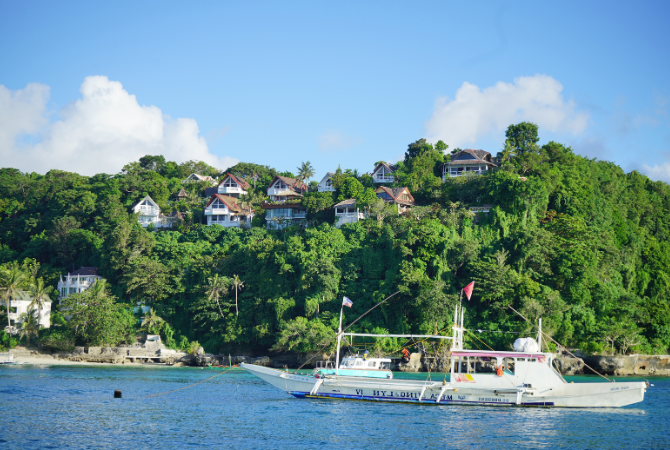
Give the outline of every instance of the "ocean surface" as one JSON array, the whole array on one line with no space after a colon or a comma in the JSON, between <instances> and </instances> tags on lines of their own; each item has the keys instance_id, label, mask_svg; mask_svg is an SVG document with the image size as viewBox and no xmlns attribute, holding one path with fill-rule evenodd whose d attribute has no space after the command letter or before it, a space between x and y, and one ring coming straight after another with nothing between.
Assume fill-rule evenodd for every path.
<instances>
[{"instance_id":1,"label":"ocean surface","mask_svg":"<svg viewBox=\"0 0 670 450\"><path fill-rule=\"evenodd\" d=\"M175 368L160 366L50 366L0 366L0 449L230 448L308 449L350 448L355 449L458 448L514 449L543 448L670 449L670 378L649 378L652 384L643 403L616 409L553 409L395 404L339 400L296 399L243 371L228 372L197 385L163 395L149 396L193 385L219 373L221 369ZM568 381L593 382L597 377L566 377ZM426 378L425 374L397 374L398 378ZM114 389L122 389L123 399L113 399ZM442 375L432 374L433 379L442 379Z\"/></svg>"}]
</instances>

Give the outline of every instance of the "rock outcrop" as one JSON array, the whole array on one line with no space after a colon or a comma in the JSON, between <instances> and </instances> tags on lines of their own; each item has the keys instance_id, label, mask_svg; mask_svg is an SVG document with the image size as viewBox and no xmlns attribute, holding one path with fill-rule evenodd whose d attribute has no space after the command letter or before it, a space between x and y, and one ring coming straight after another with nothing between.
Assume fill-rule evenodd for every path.
<instances>
[{"instance_id":1,"label":"rock outcrop","mask_svg":"<svg viewBox=\"0 0 670 450\"><path fill-rule=\"evenodd\" d=\"M585 362L596 370L607 375L622 376L670 376L670 355L645 355L613 356L591 356L585 358ZM591 373L590 369L586 368L584 373Z\"/></svg>"},{"instance_id":2,"label":"rock outcrop","mask_svg":"<svg viewBox=\"0 0 670 450\"><path fill-rule=\"evenodd\" d=\"M561 357L555 360L558 371L563 375L571 375L580 374L584 373L584 361L580 358L565 357Z\"/></svg>"}]
</instances>

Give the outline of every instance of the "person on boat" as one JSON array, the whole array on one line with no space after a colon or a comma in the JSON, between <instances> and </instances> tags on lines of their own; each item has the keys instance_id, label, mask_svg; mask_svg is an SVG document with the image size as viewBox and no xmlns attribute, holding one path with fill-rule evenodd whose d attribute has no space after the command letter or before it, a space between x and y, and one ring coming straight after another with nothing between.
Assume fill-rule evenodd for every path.
<instances>
[{"instance_id":1,"label":"person on boat","mask_svg":"<svg viewBox=\"0 0 670 450\"><path fill-rule=\"evenodd\" d=\"M366 349L363 356L364 360L367 360L369 356L369 351Z\"/></svg>"},{"instance_id":2,"label":"person on boat","mask_svg":"<svg viewBox=\"0 0 670 450\"><path fill-rule=\"evenodd\" d=\"M405 348L403 349L402 350L403 358L403 362L408 363L410 359L410 352Z\"/></svg>"}]
</instances>

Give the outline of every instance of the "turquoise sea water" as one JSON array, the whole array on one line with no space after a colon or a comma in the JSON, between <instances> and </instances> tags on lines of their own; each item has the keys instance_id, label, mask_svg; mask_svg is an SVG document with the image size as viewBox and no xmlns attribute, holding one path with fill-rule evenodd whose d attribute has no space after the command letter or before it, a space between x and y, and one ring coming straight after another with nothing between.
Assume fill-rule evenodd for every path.
<instances>
[{"instance_id":1,"label":"turquoise sea water","mask_svg":"<svg viewBox=\"0 0 670 450\"><path fill-rule=\"evenodd\" d=\"M617 409L551 409L393 404L339 400L310 400L294 398L243 371L226 373L196 386L161 396L146 396L187 386L215 375L217 369L175 368L156 366L111 367L89 366L24 366L0 366L0 449L123 448L358 448L372 449L401 448L615 448L670 448L670 378L654 378L643 403ZM598 381L592 377L568 377L576 382ZM426 374L397 374L398 377L425 378ZM113 399L114 388L123 391L123 399Z\"/></svg>"}]
</instances>

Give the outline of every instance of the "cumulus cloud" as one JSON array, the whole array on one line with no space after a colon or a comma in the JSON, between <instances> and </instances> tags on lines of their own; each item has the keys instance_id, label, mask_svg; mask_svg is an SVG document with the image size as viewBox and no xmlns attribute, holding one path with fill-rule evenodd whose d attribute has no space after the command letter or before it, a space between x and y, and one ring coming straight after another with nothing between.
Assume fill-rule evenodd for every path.
<instances>
[{"instance_id":1,"label":"cumulus cloud","mask_svg":"<svg viewBox=\"0 0 670 450\"><path fill-rule=\"evenodd\" d=\"M482 89L475 85L466 82L458 89L454 98L441 97L436 100L432 116L425 124L427 136L433 142L441 139L452 147L459 147L475 143L485 137L499 134L511 124L528 121L538 124L540 128L555 132L582 133L590 120L588 114L576 110L577 106L573 100L565 100L562 94L563 87L560 82L547 75L536 75L516 78L513 83L498 82L493 86Z\"/></svg>"},{"instance_id":2,"label":"cumulus cloud","mask_svg":"<svg viewBox=\"0 0 670 450\"><path fill-rule=\"evenodd\" d=\"M659 164L656 164L652 166L645 164L642 165L642 169L640 171L646 174L650 179L658 181L662 181L670 183L670 152L661 152L661 156L665 161Z\"/></svg>"},{"instance_id":3,"label":"cumulus cloud","mask_svg":"<svg viewBox=\"0 0 670 450\"><path fill-rule=\"evenodd\" d=\"M52 169L59 169L90 175L101 172L110 173L118 172L126 164L148 154L156 155L160 154L173 161L200 160L223 170L238 162L233 158L216 156L209 151L206 140L200 135L198 126L195 120L188 118L171 119L155 106L141 106L134 95L129 94L118 81L110 81L106 76L88 76L80 87L81 98L69 104L60 111L58 121L47 123L46 103L49 95L49 87L37 84L29 84L25 89L12 92L0 85L0 157L3 167L14 167L24 171L46 172ZM34 145L20 142L22 138L33 136L40 132L42 139ZM13 117L11 121L5 123L4 117Z\"/></svg>"},{"instance_id":4,"label":"cumulus cloud","mask_svg":"<svg viewBox=\"0 0 670 450\"><path fill-rule=\"evenodd\" d=\"M49 122L46 112L46 103L49 97L49 86L37 83L30 83L23 89L12 91L0 84L0 155L4 155L3 149L8 149L13 147L16 136L35 134Z\"/></svg>"},{"instance_id":5,"label":"cumulus cloud","mask_svg":"<svg viewBox=\"0 0 670 450\"><path fill-rule=\"evenodd\" d=\"M340 131L336 130L329 130L317 138L318 145L321 151L327 152L332 151L349 148L359 145L362 140L356 136L347 136Z\"/></svg>"}]
</instances>

